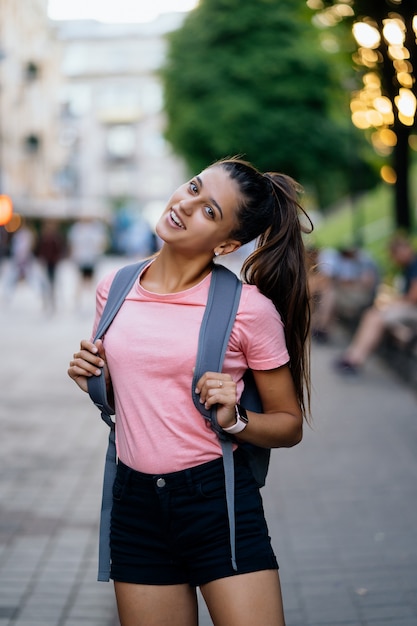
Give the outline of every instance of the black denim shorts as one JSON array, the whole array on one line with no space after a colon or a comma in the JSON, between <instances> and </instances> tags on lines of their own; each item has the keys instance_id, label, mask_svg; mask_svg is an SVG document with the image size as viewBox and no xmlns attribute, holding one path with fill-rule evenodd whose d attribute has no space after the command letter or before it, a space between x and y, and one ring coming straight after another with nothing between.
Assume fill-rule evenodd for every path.
<instances>
[{"instance_id":1,"label":"black denim shorts","mask_svg":"<svg viewBox=\"0 0 417 626\"><path fill-rule=\"evenodd\" d=\"M222 458L183 471L160 475L149 475L132 470L119 461L113 492L113 505L111 527L111 578L116 581L142 584L167 585L188 583L193 586L200 586L211 581L234 575L269 569L278 569L278 564L272 549L259 488L239 452L235 452L235 511L237 572L232 568L229 529L225 493L223 463Z\"/></svg>"}]
</instances>

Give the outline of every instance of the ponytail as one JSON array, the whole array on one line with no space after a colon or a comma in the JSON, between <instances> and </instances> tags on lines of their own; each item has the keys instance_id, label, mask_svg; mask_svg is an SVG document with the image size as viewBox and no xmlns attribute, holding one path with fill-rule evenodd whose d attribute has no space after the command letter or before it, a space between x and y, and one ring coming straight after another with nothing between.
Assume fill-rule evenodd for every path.
<instances>
[{"instance_id":1,"label":"ponytail","mask_svg":"<svg viewBox=\"0 0 417 626\"><path fill-rule=\"evenodd\" d=\"M292 178L283 174L275 173L262 174L250 164L239 159L227 159L214 164L223 167L238 184L243 199L238 209L238 225L229 236L244 244L256 239L257 244L255 249L244 262L242 269L242 277L245 282L256 285L260 291L273 302L284 323L286 343L290 358L290 367L295 386L297 397L305 417L310 415L310 308L308 290L306 253L301 232L307 232L300 220L301 215L308 219L311 233L312 225L298 201L298 195L300 188Z\"/></svg>"}]
</instances>

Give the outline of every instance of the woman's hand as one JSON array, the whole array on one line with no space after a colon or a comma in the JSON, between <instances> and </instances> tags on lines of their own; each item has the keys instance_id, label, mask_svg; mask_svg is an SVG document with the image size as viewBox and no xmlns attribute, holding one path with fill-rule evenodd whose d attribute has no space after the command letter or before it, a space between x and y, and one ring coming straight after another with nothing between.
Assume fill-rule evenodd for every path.
<instances>
[{"instance_id":1,"label":"woman's hand","mask_svg":"<svg viewBox=\"0 0 417 626\"><path fill-rule=\"evenodd\" d=\"M104 346L101 340L98 340L94 343L87 340L82 340L80 344L80 350L74 354L72 359L69 365L68 374L81 389L86 392L88 391L87 383L87 379L92 376L99 376L103 367L105 376L106 386L109 386L110 377L106 362Z\"/></svg>"},{"instance_id":2,"label":"woman's hand","mask_svg":"<svg viewBox=\"0 0 417 626\"><path fill-rule=\"evenodd\" d=\"M284 447L291 447L301 442L303 429L303 416L296 395L292 377L288 364L275 369L259 371L252 370L263 408L263 413L251 411L246 407L249 420L247 427L239 433L238 438L243 441L267 448ZM236 384L228 374L212 372L206 372L197 383L195 392L200 394L200 400L208 408L218 403L217 418L219 425L223 428L227 428L236 424L235 405L237 403Z\"/></svg>"},{"instance_id":3,"label":"woman's hand","mask_svg":"<svg viewBox=\"0 0 417 626\"><path fill-rule=\"evenodd\" d=\"M236 384L230 375L216 372L207 372L198 380L195 392L200 395L200 402L204 404L207 409L210 409L213 405L217 404L217 420L221 428L230 427L236 423L235 408L237 400Z\"/></svg>"}]
</instances>

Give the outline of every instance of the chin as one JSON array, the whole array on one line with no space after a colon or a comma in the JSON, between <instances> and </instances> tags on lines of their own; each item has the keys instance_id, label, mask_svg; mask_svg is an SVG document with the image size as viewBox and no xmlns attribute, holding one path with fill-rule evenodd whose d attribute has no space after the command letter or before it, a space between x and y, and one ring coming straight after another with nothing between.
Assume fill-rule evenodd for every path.
<instances>
[{"instance_id":1,"label":"chin","mask_svg":"<svg viewBox=\"0 0 417 626\"><path fill-rule=\"evenodd\" d=\"M164 242L165 240L165 233L164 222L166 219L166 214L164 213L159 219L155 227L155 232Z\"/></svg>"}]
</instances>

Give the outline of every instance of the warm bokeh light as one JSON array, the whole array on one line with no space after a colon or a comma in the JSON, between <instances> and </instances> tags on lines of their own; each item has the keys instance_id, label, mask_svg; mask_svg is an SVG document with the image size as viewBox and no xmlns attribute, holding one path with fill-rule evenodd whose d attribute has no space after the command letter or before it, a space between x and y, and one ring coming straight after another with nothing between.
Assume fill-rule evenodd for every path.
<instances>
[{"instance_id":1,"label":"warm bokeh light","mask_svg":"<svg viewBox=\"0 0 417 626\"><path fill-rule=\"evenodd\" d=\"M416 109L416 98L411 90L403 88L400 88L398 97L397 95L394 100L399 112L403 116L409 118L414 118L415 113Z\"/></svg>"},{"instance_id":2,"label":"warm bokeh light","mask_svg":"<svg viewBox=\"0 0 417 626\"><path fill-rule=\"evenodd\" d=\"M368 129L370 126L369 121L367 117L367 113L364 111L355 111L352 115L352 122L354 126L362 130Z\"/></svg>"},{"instance_id":3,"label":"warm bokeh light","mask_svg":"<svg viewBox=\"0 0 417 626\"><path fill-rule=\"evenodd\" d=\"M324 4L318 0L307 0L307 4L311 9L320 11L313 16L313 23L320 28L324 28L334 26L347 17L354 17L354 12L348 1L347 3L342 1L324 8Z\"/></svg>"},{"instance_id":4,"label":"warm bokeh light","mask_svg":"<svg viewBox=\"0 0 417 626\"><path fill-rule=\"evenodd\" d=\"M388 97L382 96L379 97L375 98L373 104L376 110L378 110L381 114L385 114L393 112L392 111L392 104Z\"/></svg>"},{"instance_id":5,"label":"warm bokeh light","mask_svg":"<svg viewBox=\"0 0 417 626\"><path fill-rule=\"evenodd\" d=\"M411 134L408 139L409 145L412 150L417 151L417 135L415 134Z\"/></svg>"},{"instance_id":6,"label":"warm bokeh light","mask_svg":"<svg viewBox=\"0 0 417 626\"><path fill-rule=\"evenodd\" d=\"M366 74L365 74L363 78L363 81L366 86L380 89L381 83L380 77L374 72L370 72Z\"/></svg>"},{"instance_id":7,"label":"warm bokeh light","mask_svg":"<svg viewBox=\"0 0 417 626\"><path fill-rule=\"evenodd\" d=\"M382 144L383 142L386 146L393 147L397 144L397 137L394 131L393 131L389 129L381 129L378 134L379 134Z\"/></svg>"},{"instance_id":8,"label":"warm bokeh light","mask_svg":"<svg viewBox=\"0 0 417 626\"><path fill-rule=\"evenodd\" d=\"M0 197L0 226L4 226L11 220L13 213L13 204L11 198L7 195L2 194Z\"/></svg>"},{"instance_id":9,"label":"warm bokeh light","mask_svg":"<svg viewBox=\"0 0 417 626\"><path fill-rule=\"evenodd\" d=\"M409 73L405 72L399 72L397 75L397 80L401 86L411 89L413 85L413 78Z\"/></svg>"},{"instance_id":10,"label":"warm bokeh light","mask_svg":"<svg viewBox=\"0 0 417 626\"><path fill-rule=\"evenodd\" d=\"M15 213L14 212L10 220L5 226L5 230L9 233L13 233L17 231L20 227L22 223L22 219L20 215L21 214Z\"/></svg>"},{"instance_id":11,"label":"warm bokeh light","mask_svg":"<svg viewBox=\"0 0 417 626\"><path fill-rule=\"evenodd\" d=\"M380 174L383 181L389 184L395 184L397 179L397 176L395 170L391 167L387 165L383 165L380 171Z\"/></svg>"},{"instance_id":12,"label":"warm bokeh light","mask_svg":"<svg viewBox=\"0 0 417 626\"><path fill-rule=\"evenodd\" d=\"M386 128L382 128L372 133L371 138L372 144L375 150L379 155L384 156L389 156L397 143L397 137L395 133L391 130Z\"/></svg>"},{"instance_id":13,"label":"warm bokeh light","mask_svg":"<svg viewBox=\"0 0 417 626\"><path fill-rule=\"evenodd\" d=\"M365 48L376 48L380 45L381 38L380 34L377 28L365 22L356 22L353 26L353 34L357 43L361 46Z\"/></svg>"},{"instance_id":14,"label":"warm bokeh light","mask_svg":"<svg viewBox=\"0 0 417 626\"><path fill-rule=\"evenodd\" d=\"M402 46L404 42L405 38L405 25L403 21L397 18L395 19L389 19L383 20L384 25L383 28L383 36L387 43L391 46Z\"/></svg>"},{"instance_id":15,"label":"warm bokeh light","mask_svg":"<svg viewBox=\"0 0 417 626\"><path fill-rule=\"evenodd\" d=\"M410 54L409 52L405 47L401 46L394 45L390 45L389 47L388 45L388 54L391 59L397 61L401 61L410 58Z\"/></svg>"}]
</instances>

